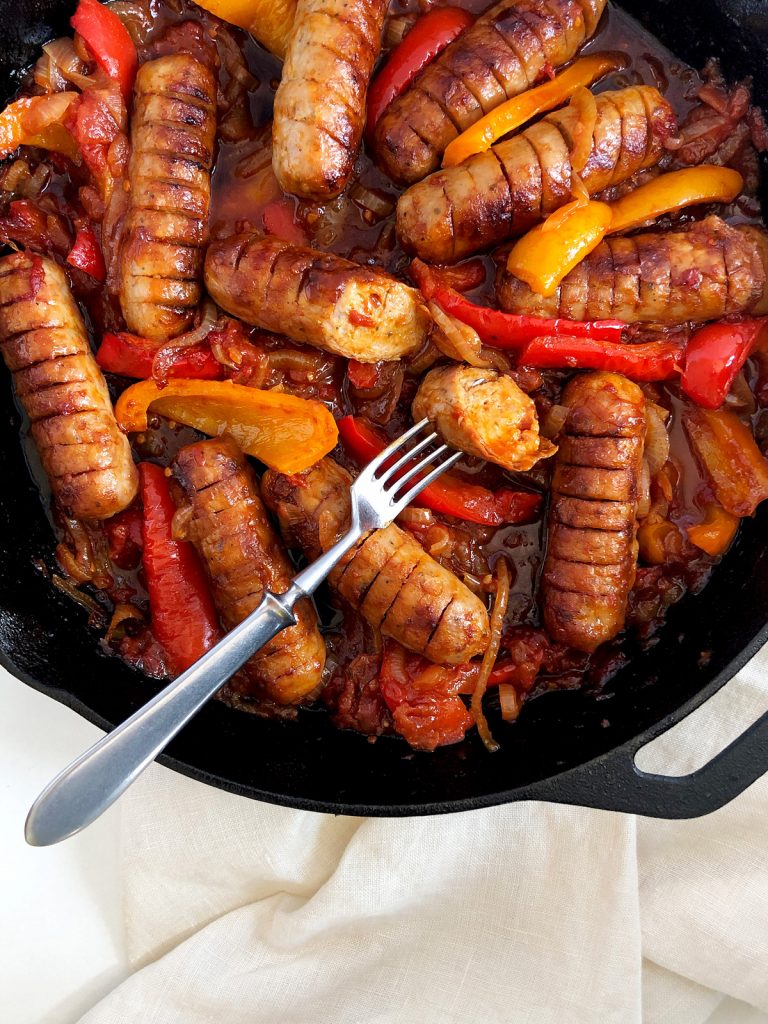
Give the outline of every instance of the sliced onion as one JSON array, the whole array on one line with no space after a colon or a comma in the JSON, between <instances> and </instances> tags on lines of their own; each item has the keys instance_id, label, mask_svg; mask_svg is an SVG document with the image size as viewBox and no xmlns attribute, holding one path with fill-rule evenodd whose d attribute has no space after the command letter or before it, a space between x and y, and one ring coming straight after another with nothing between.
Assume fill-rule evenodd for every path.
<instances>
[{"instance_id":1,"label":"sliced onion","mask_svg":"<svg viewBox=\"0 0 768 1024\"><path fill-rule=\"evenodd\" d=\"M169 371L175 360L176 353L181 350L199 344L206 339L218 322L218 312L214 303L207 299L203 307L203 315L198 325L191 330L163 344L155 353L152 368L152 376L155 380L162 381L166 379Z\"/></svg>"},{"instance_id":2,"label":"sliced onion","mask_svg":"<svg viewBox=\"0 0 768 1024\"><path fill-rule=\"evenodd\" d=\"M83 592L72 580L53 574L50 579L54 586L88 611L88 625L97 628L103 627L106 621L106 612L93 597Z\"/></svg>"},{"instance_id":3,"label":"sliced onion","mask_svg":"<svg viewBox=\"0 0 768 1024\"><path fill-rule=\"evenodd\" d=\"M404 15L392 16L387 19L384 29L383 44L385 49L392 48L398 45L413 26L417 18L417 14L402 14Z\"/></svg>"},{"instance_id":4,"label":"sliced onion","mask_svg":"<svg viewBox=\"0 0 768 1024\"><path fill-rule=\"evenodd\" d=\"M78 99L78 94L73 91L58 92L43 98L41 103L37 104L25 113L23 120L24 129L32 135L36 135L53 124L61 124L70 105Z\"/></svg>"},{"instance_id":5,"label":"sliced onion","mask_svg":"<svg viewBox=\"0 0 768 1024\"><path fill-rule=\"evenodd\" d=\"M349 194L353 202L365 211L370 213L373 222L385 219L392 213L395 207L395 198L388 193L380 189L370 189L358 180L351 187Z\"/></svg>"},{"instance_id":6,"label":"sliced onion","mask_svg":"<svg viewBox=\"0 0 768 1024\"><path fill-rule=\"evenodd\" d=\"M651 475L647 458L644 458L642 462L640 476L638 484L638 490L637 519L641 520L647 517L651 508L651 502L650 489Z\"/></svg>"},{"instance_id":7,"label":"sliced onion","mask_svg":"<svg viewBox=\"0 0 768 1024\"><path fill-rule=\"evenodd\" d=\"M579 114L579 120L573 133L573 145L571 153L571 165L573 170L579 175L586 165L592 150L594 133L597 121L597 107L595 97L589 89L582 86L575 91L571 97L570 106Z\"/></svg>"},{"instance_id":8,"label":"sliced onion","mask_svg":"<svg viewBox=\"0 0 768 1024\"><path fill-rule=\"evenodd\" d=\"M105 643L110 644L115 637L115 635L122 624L130 620L139 621L143 621L144 617L141 611L135 605L124 603L120 603L115 608L104 638Z\"/></svg>"},{"instance_id":9,"label":"sliced onion","mask_svg":"<svg viewBox=\"0 0 768 1024\"><path fill-rule=\"evenodd\" d=\"M561 405L553 405L548 412L540 424L540 434L550 440L552 440L558 436L564 426L568 416L569 411L568 407Z\"/></svg>"},{"instance_id":10,"label":"sliced onion","mask_svg":"<svg viewBox=\"0 0 768 1024\"><path fill-rule=\"evenodd\" d=\"M522 699L513 685L508 683L499 683L498 690L502 718L508 722L513 722L518 718L522 705Z\"/></svg>"},{"instance_id":11,"label":"sliced onion","mask_svg":"<svg viewBox=\"0 0 768 1024\"><path fill-rule=\"evenodd\" d=\"M151 31L153 22L149 10L141 4L132 2L128 0L114 0L106 5L120 18L137 48L145 45Z\"/></svg>"},{"instance_id":12,"label":"sliced onion","mask_svg":"<svg viewBox=\"0 0 768 1024\"><path fill-rule=\"evenodd\" d=\"M442 353L457 362L465 362L471 366L479 368L487 368L491 365L482 354L482 342L476 331L470 326L461 322L448 314L434 301L429 301L428 307L436 328L432 333L432 341Z\"/></svg>"},{"instance_id":13,"label":"sliced onion","mask_svg":"<svg viewBox=\"0 0 768 1024\"><path fill-rule=\"evenodd\" d=\"M107 84L108 78L104 72L97 68L91 73L87 73L88 63L78 56L73 39L67 37L63 37L43 45L43 49L50 61L52 69L56 68L56 74L61 76L65 81L83 89L102 86Z\"/></svg>"},{"instance_id":14,"label":"sliced onion","mask_svg":"<svg viewBox=\"0 0 768 1024\"><path fill-rule=\"evenodd\" d=\"M741 412L745 412L752 416L756 410L756 402L755 397L747 382L743 369L735 378L725 401L728 408Z\"/></svg>"},{"instance_id":15,"label":"sliced onion","mask_svg":"<svg viewBox=\"0 0 768 1024\"><path fill-rule=\"evenodd\" d=\"M490 622L490 641L483 657L471 702L471 710L481 738L488 751L493 752L499 748L490 731L482 706L482 702L490 675L498 655L504 618L508 606L510 587L510 575L506 560L502 557L498 562L496 575L497 587Z\"/></svg>"},{"instance_id":16,"label":"sliced onion","mask_svg":"<svg viewBox=\"0 0 768 1024\"><path fill-rule=\"evenodd\" d=\"M653 402L646 401L646 430L644 456L647 463L651 481L655 478L669 458L670 448L670 440L666 425L666 420L669 416L667 410Z\"/></svg>"}]
</instances>

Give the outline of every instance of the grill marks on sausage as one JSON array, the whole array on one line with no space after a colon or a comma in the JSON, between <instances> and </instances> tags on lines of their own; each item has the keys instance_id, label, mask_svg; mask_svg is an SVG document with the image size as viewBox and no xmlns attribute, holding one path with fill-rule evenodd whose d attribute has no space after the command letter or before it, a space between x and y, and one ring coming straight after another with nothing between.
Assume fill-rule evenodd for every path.
<instances>
[{"instance_id":1,"label":"grill marks on sausage","mask_svg":"<svg viewBox=\"0 0 768 1024\"><path fill-rule=\"evenodd\" d=\"M576 376L564 390L562 402L569 410L556 459L548 521L548 544L542 579L542 595L545 625L553 639L589 653L623 629L628 594L634 581L637 553L636 541L638 494L645 434L645 402L641 389L618 374L596 373Z\"/></svg>"},{"instance_id":2,"label":"grill marks on sausage","mask_svg":"<svg viewBox=\"0 0 768 1024\"><path fill-rule=\"evenodd\" d=\"M404 247L430 262L450 262L520 234L572 199L573 173L570 156L579 115L577 111L568 107L548 115L516 136L455 166L435 173L404 192L397 205L397 232ZM663 154L663 142L675 120L670 106L654 87L638 86L596 96L597 118L590 155L580 176L589 193L593 195L658 162Z\"/></svg>"},{"instance_id":3,"label":"grill marks on sausage","mask_svg":"<svg viewBox=\"0 0 768 1024\"><path fill-rule=\"evenodd\" d=\"M617 317L628 322L654 322L672 326L688 321L701 322L755 310L764 300L766 286L764 235L754 228L732 227L713 215L675 232L653 232L627 237L608 237L563 280L553 297L541 297L503 267L498 271L496 292L500 306L505 310L540 316L560 316L580 320Z\"/></svg>"},{"instance_id":4,"label":"grill marks on sausage","mask_svg":"<svg viewBox=\"0 0 768 1024\"><path fill-rule=\"evenodd\" d=\"M127 438L119 431L103 375L92 355L85 327L63 271L53 262L36 255L18 252L0 259L0 350L13 377L16 393L30 421L30 431L57 502L67 516L79 519L105 519L124 509L134 499L139 482Z\"/></svg>"},{"instance_id":5,"label":"grill marks on sausage","mask_svg":"<svg viewBox=\"0 0 768 1024\"><path fill-rule=\"evenodd\" d=\"M130 198L120 256L119 298L128 329L160 343L190 327L202 294L201 283L204 248L208 237L208 215L210 200L210 175L213 162L216 125L216 85L212 71L188 54L175 54L144 63L137 76L132 126L132 153L129 168Z\"/></svg>"},{"instance_id":6,"label":"grill marks on sausage","mask_svg":"<svg viewBox=\"0 0 768 1024\"><path fill-rule=\"evenodd\" d=\"M258 486L245 459L233 441L226 437L190 445L178 452L173 472L185 495L179 506L192 509L185 526L186 535L195 545L208 573L215 603L226 629L233 629L259 605L265 590L283 594L290 585L293 569L258 494ZM283 631L252 658L230 685L236 692L249 696L267 696L280 703L296 704L315 690L320 683L325 662L325 645L319 631L313 605L304 599L295 608L297 624Z\"/></svg>"},{"instance_id":7,"label":"grill marks on sausage","mask_svg":"<svg viewBox=\"0 0 768 1024\"><path fill-rule=\"evenodd\" d=\"M441 155L450 141L500 103L532 87L546 69L569 61L594 30L605 5L605 0L503 0L484 14L420 74L413 85L388 107L376 128L374 145L379 163L396 182L413 183L438 167Z\"/></svg>"},{"instance_id":8,"label":"grill marks on sausage","mask_svg":"<svg viewBox=\"0 0 768 1024\"><path fill-rule=\"evenodd\" d=\"M286 335L332 353L366 362L398 359L417 350L424 341L431 322L419 292L377 268L361 266L338 256L286 243L277 239L241 235L210 245L205 266L205 280L209 293L224 310L258 327Z\"/></svg>"},{"instance_id":9,"label":"grill marks on sausage","mask_svg":"<svg viewBox=\"0 0 768 1024\"><path fill-rule=\"evenodd\" d=\"M365 535L347 554L328 579L332 586L374 629L438 663L460 664L485 651L489 638L489 626L486 608L452 573L438 564L411 536L394 524ZM304 473L286 476L269 470L262 479L262 494L267 504L277 516L288 544L299 544L312 559L331 546L348 527L350 511L349 496L350 474L328 457Z\"/></svg>"},{"instance_id":10,"label":"grill marks on sausage","mask_svg":"<svg viewBox=\"0 0 768 1024\"><path fill-rule=\"evenodd\" d=\"M363 132L367 88L380 45L387 0L300 0L279 87L275 96L273 132L273 163L276 177L284 190L308 199L323 200L339 195L349 180Z\"/></svg>"}]
</instances>

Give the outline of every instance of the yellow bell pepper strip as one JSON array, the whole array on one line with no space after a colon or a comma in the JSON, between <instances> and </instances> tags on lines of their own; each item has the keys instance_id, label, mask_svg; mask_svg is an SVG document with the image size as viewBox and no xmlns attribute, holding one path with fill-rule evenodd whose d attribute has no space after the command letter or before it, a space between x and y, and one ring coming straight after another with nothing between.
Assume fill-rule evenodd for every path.
<instances>
[{"instance_id":1,"label":"yellow bell pepper strip","mask_svg":"<svg viewBox=\"0 0 768 1024\"><path fill-rule=\"evenodd\" d=\"M201 0L200 6L216 16L249 32L267 49L280 58L285 57L294 22L297 0Z\"/></svg>"},{"instance_id":2,"label":"yellow bell pepper strip","mask_svg":"<svg viewBox=\"0 0 768 1024\"><path fill-rule=\"evenodd\" d=\"M79 95L72 90L50 95L22 98L8 105L0 114L0 158L4 158L21 145L35 146L60 153L77 163L81 159L76 141L61 122L73 103L79 100Z\"/></svg>"},{"instance_id":3,"label":"yellow bell pepper strip","mask_svg":"<svg viewBox=\"0 0 768 1024\"><path fill-rule=\"evenodd\" d=\"M629 231L650 220L691 205L715 202L730 203L742 192L743 178L738 172L730 168L712 165L702 165L666 173L635 189L611 204L613 216L610 233Z\"/></svg>"},{"instance_id":4,"label":"yellow bell pepper strip","mask_svg":"<svg viewBox=\"0 0 768 1024\"><path fill-rule=\"evenodd\" d=\"M626 66L627 60L622 55L614 53L593 54L579 59L553 79L499 105L452 141L445 150L442 167L456 166L469 157L487 150L500 138L542 113L563 105L577 89L591 85L608 74Z\"/></svg>"},{"instance_id":5,"label":"yellow bell pepper strip","mask_svg":"<svg viewBox=\"0 0 768 1024\"><path fill-rule=\"evenodd\" d=\"M710 481L716 500L727 512L736 517L751 516L759 503L768 498L768 463L758 447L750 428L733 413L725 409L711 410L692 406L683 413L683 424L692 448L700 464Z\"/></svg>"},{"instance_id":6,"label":"yellow bell pepper strip","mask_svg":"<svg viewBox=\"0 0 768 1024\"><path fill-rule=\"evenodd\" d=\"M545 296L553 296L564 277L591 252L599 245L612 223L611 207L603 202L577 200L557 210L546 220L529 231L515 243L508 256L507 270L526 283L534 291Z\"/></svg>"},{"instance_id":7,"label":"yellow bell pepper strip","mask_svg":"<svg viewBox=\"0 0 768 1024\"><path fill-rule=\"evenodd\" d=\"M295 473L305 470L331 451L338 439L338 430L330 412L322 403L274 391L251 388L228 381L171 379L163 389L151 380L141 381L127 388L116 402L115 414L122 431L139 432L148 429L148 412L152 411L214 437L227 432L244 451L280 473Z\"/></svg>"},{"instance_id":8,"label":"yellow bell pepper strip","mask_svg":"<svg viewBox=\"0 0 768 1024\"><path fill-rule=\"evenodd\" d=\"M705 509L705 515L702 522L687 528L687 533L691 542L711 556L715 557L723 554L733 541L739 525L739 518L728 512L716 503L709 503Z\"/></svg>"}]
</instances>

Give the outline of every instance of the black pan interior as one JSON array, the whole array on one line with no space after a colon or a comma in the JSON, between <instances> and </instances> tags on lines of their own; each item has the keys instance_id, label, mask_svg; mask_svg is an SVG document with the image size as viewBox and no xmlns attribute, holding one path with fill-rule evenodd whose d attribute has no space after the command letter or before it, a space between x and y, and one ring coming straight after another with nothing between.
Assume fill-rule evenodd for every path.
<instances>
[{"instance_id":1,"label":"black pan interior","mask_svg":"<svg viewBox=\"0 0 768 1024\"><path fill-rule=\"evenodd\" d=\"M764 631L768 616L768 509L763 508L757 518L744 524L736 544L701 595L689 596L673 608L655 646L628 664L599 700L576 692L548 694L528 704L515 727L496 726L503 741L501 752L489 756L476 736L432 754L413 754L400 739L383 739L372 745L359 735L336 731L322 711L302 712L297 723L262 720L211 702L170 746L162 761L178 770L243 795L314 809L349 813L408 814L463 809L531 795L547 796L545 780L600 756L635 737L655 735L723 684ZM103 727L118 723L156 691L154 685L120 662L101 653L83 611L51 586L40 566L52 565L53 535L18 439L22 426L5 379L0 396L0 660L12 673ZM756 102L768 105L768 5L761 0L628 0L623 6L680 56L697 67L716 54L730 79L754 75ZM40 43L64 30L70 10L57 0L0 0L6 31L0 61L0 87L5 98L16 90L18 69L33 60Z\"/></svg>"}]
</instances>

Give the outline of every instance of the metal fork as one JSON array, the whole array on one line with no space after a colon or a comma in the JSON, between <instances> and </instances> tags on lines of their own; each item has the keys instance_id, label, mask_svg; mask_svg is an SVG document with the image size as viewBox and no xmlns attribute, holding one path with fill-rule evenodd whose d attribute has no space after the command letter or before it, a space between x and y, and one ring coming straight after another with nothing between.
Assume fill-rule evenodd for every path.
<instances>
[{"instance_id":1,"label":"metal fork","mask_svg":"<svg viewBox=\"0 0 768 1024\"><path fill-rule=\"evenodd\" d=\"M423 436L429 420L424 419L407 431L364 468L351 487L351 528L339 541L295 577L289 589L281 595L266 592L256 610L191 667L134 714L72 762L42 792L31 808L24 828L27 842L35 846L51 845L73 835L94 821L124 792L179 731L246 661L282 630L297 623L292 610L297 602L313 593L350 548L368 531L387 526L418 494L461 456L443 444L428 451L438 437L433 431Z\"/></svg>"}]
</instances>

